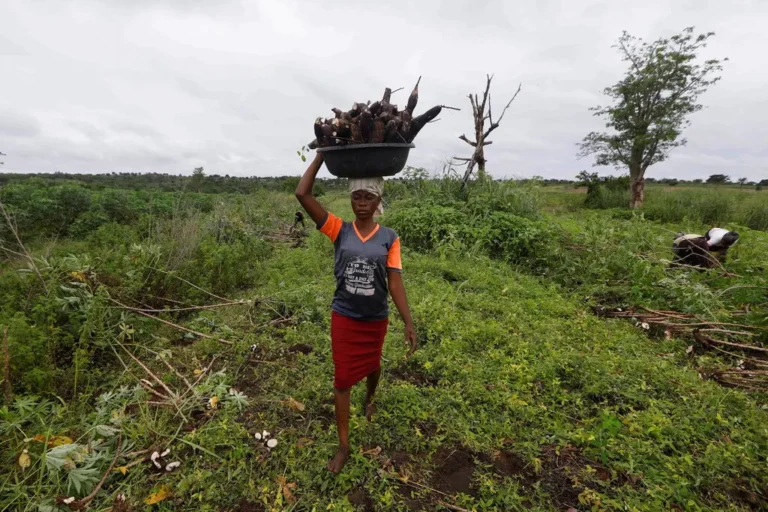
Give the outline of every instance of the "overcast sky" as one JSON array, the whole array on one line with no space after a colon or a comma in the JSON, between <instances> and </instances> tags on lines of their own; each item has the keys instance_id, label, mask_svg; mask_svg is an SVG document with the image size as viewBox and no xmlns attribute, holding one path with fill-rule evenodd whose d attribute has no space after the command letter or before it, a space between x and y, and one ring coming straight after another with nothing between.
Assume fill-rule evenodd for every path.
<instances>
[{"instance_id":1,"label":"overcast sky","mask_svg":"<svg viewBox=\"0 0 768 512\"><path fill-rule=\"evenodd\" d=\"M486 72L495 74L492 96L498 110L521 82L523 89L487 148L488 169L495 176L571 178L593 162L575 159L576 144L588 131L602 127L587 108L605 102L600 91L620 78L625 65L611 46L624 30L646 39L670 35L689 25L716 33L705 53L707 57L728 57L722 81L700 98L707 108L691 117L687 147L676 150L668 161L650 168L648 177L697 178L719 173L756 180L768 178L768 69L763 62L768 44L768 2L761 0L706 1L700 0L589 1L585 0L491 1L482 2L425 0L373 2L288 0L256 1L215 0L4 0L0 25L0 151L7 154L2 172L160 172L189 174L194 167L204 166L208 174L281 175L302 173L304 166L295 151L313 138L312 121L335 105L348 110L353 102L379 98L385 86L406 88L392 99L402 105L418 76L422 75L418 112L439 103L461 107L462 112L443 112L440 122L428 125L419 135L409 163L435 170L448 156L468 156L469 147L456 137L473 129L467 93L483 90Z\"/></svg>"}]
</instances>

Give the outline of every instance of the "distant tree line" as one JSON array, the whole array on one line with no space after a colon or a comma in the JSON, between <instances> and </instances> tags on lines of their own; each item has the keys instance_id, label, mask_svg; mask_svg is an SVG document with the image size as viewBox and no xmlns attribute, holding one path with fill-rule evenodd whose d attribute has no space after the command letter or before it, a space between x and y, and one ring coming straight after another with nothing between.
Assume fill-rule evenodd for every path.
<instances>
[{"instance_id":1,"label":"distant tree line","mask_svg":"<svg viewBox=\"0 0 768 512\"><path fill-rule=\"evenodd\" d=\"M673 178L645 178L644 182L669 186L686 185L698 185L702 184L721 185L734 184L731 180L730 176L722 174L715 174L710 176L705 180L701 178L689 180ZM590 183L596 183L611 184L621 181L622 184L627 176L600 176L596 173L590 173L583 171L573 180L565 181L565 183L574 183L577 187L586 186ZM755 187L760 188L768 186L768 179L764 179L760 181L751 181L746 178L739 178L736 182L741 189L744 186ZM557 182L558 183L564 180L542 180L543 183ZM625 181L629 184L629 179Z\"/></svg>"},{"instance_id":2,"label":"distant tree line","mask_svg":"<svg viewBox=\"0 0 768 512\"><path fill-rule=\"evenodd\" d=\"M56 173L32 174L0 173L0 186L15 183L24 183L31 179L47 185L64 184L78 184L93 190L113 189L136 190L155 190L163 192L172 192L183 191L210 194L226 193L247 194L262 190L271 190L285 192L293 192L299 180L299 176L265 177L245 177L213 175L206 176L202 167L193 176L152 173L126 173L80 174ZM728 175L716 174L705 179L645 178L645 182L670 186L690 184L731 184L731 179ZM584 184L584 176L580 175L575 179L545 178L538 175L521 181L532 181L546 186ZM337 178L318 179L316 190L317 195L321 195L327 190L345 190L348 180ZM741 186L760 187L768 187L768 178L757 182L741 178L735 181ZM593 180L611 181L619 178L614 176L599 177L595 174ZM409 177L398 176L392 181L409 181ZM429 175L424 171L424 176Z\"/></svg>"},{"instance_id":3,"label":"distant tree line","mask_svg":"<svg viewBox=\"0 0 768 512\"><path fill-rule=\"evenodd\" d=\"M34 174L0 173L0 186L15 183L22 183L34 178L48 185L68 183L79 184L91 190L113 189L136 190L155 190L161 192L174 192L183 191L207 194L232 193L237 194L249 194L261 190L268 190L293 192L298 182L298 177L289 176L277 177L241 177L226 175L205 175L202 167L191 176L153 173L121 173L87 174L52 173ZM314 192L320 196L328 189L346 188L346 180L335 179L319 179Z\"/></svg>"}]
</instances>

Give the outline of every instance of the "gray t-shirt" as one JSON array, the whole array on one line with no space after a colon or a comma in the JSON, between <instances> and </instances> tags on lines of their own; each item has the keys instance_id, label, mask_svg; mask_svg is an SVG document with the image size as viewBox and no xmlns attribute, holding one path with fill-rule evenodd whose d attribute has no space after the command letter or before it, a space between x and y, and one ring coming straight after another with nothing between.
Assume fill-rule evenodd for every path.
<instances>
[{"instance_id":1,"label":"gray t-shirt","mask_svg":"<svg viewBox=\"0 0 768 512\"><path fill-rule=\"evenodd\" d=\"M388 298L387 271L401 272L400 243L398 235L391 229L377 224L373 231L365 238L361 236L353 222L345 222L330 212L325 220L318 225L318 229L334 243L335 249L334 273L337 281L332 307L339 314L358 320L376 320L388 317Z\"/></svg>"}]
</instances>

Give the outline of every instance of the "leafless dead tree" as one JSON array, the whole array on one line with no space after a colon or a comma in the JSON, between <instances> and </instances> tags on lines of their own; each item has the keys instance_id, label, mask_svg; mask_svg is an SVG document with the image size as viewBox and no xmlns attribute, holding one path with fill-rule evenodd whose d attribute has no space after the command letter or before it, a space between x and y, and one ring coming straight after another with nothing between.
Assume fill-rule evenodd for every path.
<instances>
[{"instance_id":1,"label":"leafless dead tree","mask_svg":"<svg viewBox=\"0 0 768 512\"><path fill-rule=\"evenodd\" d=\"M486 160L484 156L484 147L493 143L487 138L500 124L504 115L521 90L521 84L502 111L497 120L493 120L490 89L493 75L487 75L486 87L481 100L476 93L468 95L472 108L474 122L475 140L469 140L463 133L459 138L474 148L470 158L453 157L455 162L466 164L466 168L463 179L462 189L466 189L466 187L476 165L480 173L484 173ZM486 129L486 121L488 121L488 126Z\"/></svg>"}]
</instances>

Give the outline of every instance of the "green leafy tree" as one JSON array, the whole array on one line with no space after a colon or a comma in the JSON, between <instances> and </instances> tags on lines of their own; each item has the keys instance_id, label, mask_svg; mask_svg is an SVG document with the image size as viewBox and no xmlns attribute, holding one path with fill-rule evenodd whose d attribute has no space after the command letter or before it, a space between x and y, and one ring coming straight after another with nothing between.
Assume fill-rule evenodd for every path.
<instances>
[{"instance_id":1,"label":"green leafy tree","mask_svg":"<svg viewBox=\"0 0 768 512\"><path fill-rule=\"evenodd\" d=\"M726 175L720 174L710 175L706 182L710 184L725 184L729 182L730 182L730 177Z\"/></svg>"},{"instance_id":2,"label":"green leafy tree","mask_svg":"<svg viewBox=\"0 0 768 512\"><path fill-rule=\"evenodd\" d=\"M585 200L585 205L589 207L597 207L600 203L602 199L602 191L601 180L598 173L590 173L583 169L576 177L576 187L587 187L587 192Z\"/></svg>"},{"instance_id":3,"label":"green leafy tree","mask_svg":"<svg viewBox=\"0 0 768 512\"><path fill-rule=\"evenodd\" d=\"M746 184L748 180L748 179L743 177L738 179L738 182L740 186L740 189L743 188L744 184Z\"/></svg>"},{"instance_id":4,"label":"green leafy tree","mask_svg":"<svg viewBox=\"0 0 768 512\"><path fill-rule=\"evenodd\" d=\"M205 178L204 167L198 167L193 170L191 182L196 191L199 192L201 191L202 183Z\"/></svg>"},{"instance_id":5,"label":"green leafy tree","mask_svg":"<svg viewBox=\"0 0 768 512\"><path fill-rule=\"evenodd\" d=\"M611 106L598 106L591 109L597 116L606 119L607 132L590 132L579 145L579 157L595 155L595 165L612 165L620 169L630 169L630 208L640 208L644 201L644 175L649 166L667 159L671 150L686 143L680 136L684 128L691 123L687 116L703 108L697 101L699 96L721 78L715 74L722 70L721 61L712 59L697 64L697 55L714 33L694 34L694 28L690 27L678 34L649 43L624 32L615 46L629 67L625 77L617 83L605 89L603 93L612 100Z\"/></svg>"}]
</instances>

